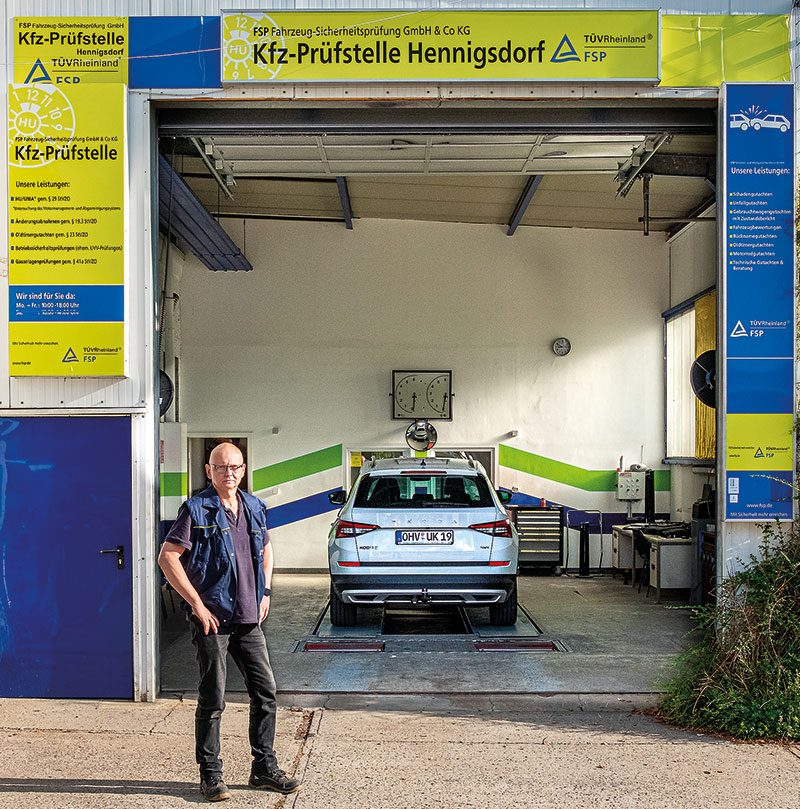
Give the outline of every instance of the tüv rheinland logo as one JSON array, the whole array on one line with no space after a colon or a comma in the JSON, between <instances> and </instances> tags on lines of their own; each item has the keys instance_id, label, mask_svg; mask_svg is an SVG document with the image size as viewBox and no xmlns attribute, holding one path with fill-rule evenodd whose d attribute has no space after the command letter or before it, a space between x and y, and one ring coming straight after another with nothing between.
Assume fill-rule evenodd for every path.
<instances>
[{"instance_id":1,"label":"t\u00fcv rheinland logo","mask_svg":"<svg viewBox=\"0 0 800 809\"><path fill-rule=\"evenodd\" d=\"M566 34L565 33L550 61L554 63L577 62L582 62L580 57Z\"/></svg>"},{"instance_id":2,"label":"t\u00fcv rheinland logo","mask_svg":"<svg viewBox=\"0 0 800 809\"><path fill-rule=\"evenodd\" d=\"M37 59L25 80L24 84L29 84L39 82L43 82L52 83L52 80L40 59Z\"/></svg>"}]
</instances>

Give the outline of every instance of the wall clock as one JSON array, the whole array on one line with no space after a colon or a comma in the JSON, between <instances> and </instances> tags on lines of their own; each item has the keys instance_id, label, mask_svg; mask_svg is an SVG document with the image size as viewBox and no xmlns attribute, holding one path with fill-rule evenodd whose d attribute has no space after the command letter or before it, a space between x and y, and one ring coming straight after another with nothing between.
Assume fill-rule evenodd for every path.
<instances>
[{"instance_id":1,"label":"wall clock","mask_svg":"<svg viewBox=\"0 0 800 809\"><path fill-rule=\"evenodd\" d=\"M560 337L554 340L552 344L552 350L556 356L565 356L571 351L571 344L568 338Z\"/></svg>"}]
</instances>

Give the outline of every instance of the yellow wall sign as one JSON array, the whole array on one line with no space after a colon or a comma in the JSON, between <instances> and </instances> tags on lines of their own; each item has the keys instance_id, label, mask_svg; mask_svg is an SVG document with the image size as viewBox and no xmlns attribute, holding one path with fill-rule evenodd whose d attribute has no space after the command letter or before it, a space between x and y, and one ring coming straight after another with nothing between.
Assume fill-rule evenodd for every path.
<instances>
[{"instance_id":1,"label":"yellow wall sign","mask_svg":"<svg viewBox=\"0 0 800 809\"><path fill-rule=\"evenodd\" d=\"M126 88L121 84L80 84L61 87L45 83L9 86L9 337L10 375L18 376L124 376L124 323L126 152Z\"/></svg>"},{"instance_id":2,"label":"yellow wall sign","mask_svg":"<svg viewBox=\"0 0 800 809\"><path fill-rule=\"evenodd\" d=\"M793 435L794 420L792 414L727 414L727 467L729 471L748 471L765 472L790 471L793 467L794 433Z\"/></svg>"},{"instance_id":3,"label":"yellow wall sign","mask_svg":"<svg viewBox=\"0 0 800 809\"><path fill-rule=\"evenodd\" d=\"M124 17L41 17L41 18L14 18L14 82L20 84L45 82L59 86L83 83L128 83L128 19Z\"/></svg>"},{"instance_id":4,"label":"yellow wall sign","mask_svg":"<svg viewBox=\"0 0 800 809\"><path fill-rule=\"evenodd\" d=\"M407 81L453 80L458 81L658 81L660 70L658 11L425 11L385 12L377 10L366 12L319 11L309 12L280 11L222 13L222 82Z\"/></svg>"}]
</instances>

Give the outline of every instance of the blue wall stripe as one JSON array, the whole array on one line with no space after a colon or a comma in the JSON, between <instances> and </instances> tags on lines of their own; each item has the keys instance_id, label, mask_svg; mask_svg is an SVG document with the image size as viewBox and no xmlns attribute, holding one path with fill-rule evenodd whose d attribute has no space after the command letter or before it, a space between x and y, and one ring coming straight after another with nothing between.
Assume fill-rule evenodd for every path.
<instances>
[{"instance_id":1,"label":"blue wall stripe","mask_svg":"<svg viewBox=\"0 0 800 809\"><path fill-rule=\"evenodd\" d=\"M276 528L290 523L309 518L333 511L337 511L339 507L332 505L328 499L328 494L333 491L341 490L341 486L335 488L268 509L268 528Z\"/></svg>"},{"instance_id":2,"label":"blue wall stripe","mask_svg":"<svg viewBox=\"0 0 800 809\"><path fill-rule=\"evenodd\" d=\"M589 522L589 534L599 534L599 525L600 515L592 512L587 512L580 509L574 509L564 504L549 500L545 500L547 507L562 507L569 511L569 525L571 529L577 530L582 522ZM627 512L603 512L602 517L602 529L604 534L610 534L614 525L621 525L628 522ZM542 498L529 495L522 492L513 492L510 505L540 506ZM656 512L656 520L670 520L670 514ZM644 512L634 512L633 521L644 521ZM511 491L503 487L499 487L506 491ZM565 513L565 523L567 517Z\"/></svg>"}]
</instances>

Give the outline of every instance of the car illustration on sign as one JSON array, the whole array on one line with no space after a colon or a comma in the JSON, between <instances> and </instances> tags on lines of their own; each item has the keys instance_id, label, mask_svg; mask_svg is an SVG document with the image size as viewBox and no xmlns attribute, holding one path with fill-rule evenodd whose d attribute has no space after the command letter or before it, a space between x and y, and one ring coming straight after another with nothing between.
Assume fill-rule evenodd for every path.
<instances>
[{"instance_id":1,"label":"car illustration on sign","mask_svg":"<svg viewBox=\"0 0 800 809\"><path fill-rule=\"evenodd\" d=\"M774 128L778 129L782 132L787 132L790 127L790 122L785 116L781 115L770 114L751 119L750 124L754 130L758 130L762 128Z\"/></svg>"},{"instance_id":2,"label":"car illustration on sign","mask_svg":"<svg viewBox=\"0 0 800 809\"><path fill-rule=\"evenodd\" d=\"M730 114L729 128L733 129L738 128L744 131L751 129L757 131L763 128L770 128L779 129L783 134L791 128L791 124L788 118L782 115L776 114L760 114L750 117L742 113Z\"/></svg>"},{"instance_id":3,"label":"car illustration on sign","mask_svg":"<svg viewBox=\"0 0 800 809\"><path fill-rule=\"evenodd\" d=\"M730 117L730 128L739 128L743 130L747 130L750 126L750 120L745 115L741 114L732 114Z\"/></svg>"}]
</instances>

